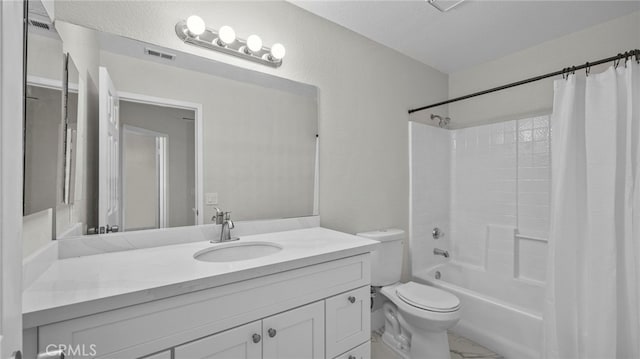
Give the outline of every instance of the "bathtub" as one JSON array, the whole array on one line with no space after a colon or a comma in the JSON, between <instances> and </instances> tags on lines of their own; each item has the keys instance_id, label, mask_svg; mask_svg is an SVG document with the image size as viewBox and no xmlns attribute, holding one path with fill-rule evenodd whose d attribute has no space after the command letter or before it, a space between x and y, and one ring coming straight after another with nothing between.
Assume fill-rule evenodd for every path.
<instances>
[{"instance_id":1,"label":"bathtub","mask_svg":"<svg viewBox=\"0 0 640 359\"><path fill-rule=\"evenodd\" d=\"M495 273L488 274L482 268L451 262L447 262L414 274L414 281L434 286L455 294L461 300L461 320L451 331L468 338L508 358L539 358L541 353L542 335L542 310L544 295L544 287L542 283L517 279L506 275L497 277ZM440 279L435 279L438 272Z\"/></svg>"}]
</instances>

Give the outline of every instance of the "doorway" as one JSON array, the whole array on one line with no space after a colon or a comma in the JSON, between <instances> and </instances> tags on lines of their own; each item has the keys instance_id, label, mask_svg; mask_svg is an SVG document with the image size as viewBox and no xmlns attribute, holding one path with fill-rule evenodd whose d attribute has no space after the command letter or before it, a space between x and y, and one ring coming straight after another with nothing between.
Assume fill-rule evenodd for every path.
<instances>
[{"instance_id":1,"label":"doorway","mask_svg":"<svg viewBox=\"0 0 640 359\"><path fill-rule=\"evenodd\" d=\"M120 97L121 151L122 224L125 231L193 225L197 223L197 217L193 214L196 205L195 110L138 102L128 101Z\"/></svg>"}]
</instances>

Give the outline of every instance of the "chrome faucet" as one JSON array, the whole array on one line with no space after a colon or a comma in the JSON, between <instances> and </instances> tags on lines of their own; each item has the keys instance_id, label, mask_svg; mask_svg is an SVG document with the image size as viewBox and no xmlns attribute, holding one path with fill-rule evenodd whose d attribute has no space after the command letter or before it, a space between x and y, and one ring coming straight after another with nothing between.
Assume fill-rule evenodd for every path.
<instances>
[{"instance_id":1,"label":"chrome faucet","mask_svg":"<svg viewBox=\"0 0 640 359\"><path fill-rule=\"evenodd\" d=\"M224 219L222 223L221 231L220 236L220 240L217 242L223 242L239 240L239 237L231 237L231 231L235 226L233 222L230 217L230 212L225 212L224 215Z\"/></svg>"},{"instance_id":2,"label":"chrome faucet","mask_svg":"<svg viewBox=\"0 0 640 359\"><path fill-rule=\"evenodd\" d=\"M447 250L443 250L438 248L434 248L433 253L435 255L440 255L446 258L449 258L449 254Z\"/></svg>"}]
</instances>

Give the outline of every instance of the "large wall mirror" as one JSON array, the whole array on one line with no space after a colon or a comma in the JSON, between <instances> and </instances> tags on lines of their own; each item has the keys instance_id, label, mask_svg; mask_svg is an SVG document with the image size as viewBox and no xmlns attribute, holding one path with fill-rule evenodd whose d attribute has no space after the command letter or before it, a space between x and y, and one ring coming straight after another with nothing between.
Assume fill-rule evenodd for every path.
<instances>
[{"instance_id":1,"label":"large wall mirror","mask_svg":"<svg viewBox=\"0 0 640 359\"><path fill-rule=\"evenodd\" d=\"M27 54L29 79L62 83L58 92L29 83L25 132L28 137L36 133L51 142L27 139L25 143L25 181L40 182L38 186L25 183L25 204L40 203L33 211L50 210L54 212L52 237L56 238L100 232L140 230L211 223L216 207L231 212L233 220L252 220L297 217L317 214L318 139L317 87L225 64L208 59L60 21L45 31L30 21ZM64 76L68 75L68 91L64 91ZM35 131L31 123L42 123ZM38 18L31 10L30 18Z\"/></svg>"}]
</instances>

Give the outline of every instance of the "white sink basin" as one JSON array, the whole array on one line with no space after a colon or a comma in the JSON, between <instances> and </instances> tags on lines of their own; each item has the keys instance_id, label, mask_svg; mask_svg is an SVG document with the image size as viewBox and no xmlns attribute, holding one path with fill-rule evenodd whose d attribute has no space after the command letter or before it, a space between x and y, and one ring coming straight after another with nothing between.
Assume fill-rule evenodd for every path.
<instances>
[{"instance_id":1,"label":"white sink basin","mask_svg":"<svg viewBox=\"0 0 640 359\"><path fill-rule=\"evenodd\" d=\"M236 242L233 243L217 245L214 247L201 250L195 253L194 256L195 260L210 262L225 262L240 261L258 258L270 255L278 252L282 250L281 246L277 244L269 242Z\"/></svg>"}]
</instances>

